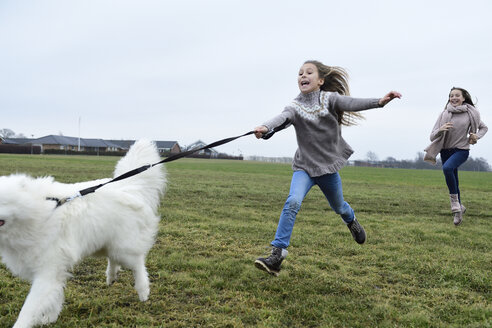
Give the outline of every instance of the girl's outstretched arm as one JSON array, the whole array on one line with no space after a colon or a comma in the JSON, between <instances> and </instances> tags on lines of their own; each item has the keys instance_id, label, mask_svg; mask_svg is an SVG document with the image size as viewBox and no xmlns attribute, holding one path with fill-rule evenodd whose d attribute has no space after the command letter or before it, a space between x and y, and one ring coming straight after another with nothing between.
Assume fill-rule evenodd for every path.
<instances>
[{"instance_id":1,"label":"girl's outstretched arm","mask_svg":"<svg viewBox=\"0 0 492 328\"><path fill-rule=\"evenodd\" d=\"M391 91L379 100L379 105L382 107L386 105L388 103L395 98L401 98L402 95L399 92L395 91Z\"/></svg>"},{"instance_id":2,"label":"girl's outstretched arm","mask_svg":"<svg viewBox=\"0 0 492 328\"><path fill-rule=\"evenodd\" d=\"M269 139L275 132L283 129L293 124L294 119L294 112L293 108L288 106L284 110L282 113L276 116L272 119L258 126L254 129L254 133L257 138Z\"/></svg>"}]
</instances>

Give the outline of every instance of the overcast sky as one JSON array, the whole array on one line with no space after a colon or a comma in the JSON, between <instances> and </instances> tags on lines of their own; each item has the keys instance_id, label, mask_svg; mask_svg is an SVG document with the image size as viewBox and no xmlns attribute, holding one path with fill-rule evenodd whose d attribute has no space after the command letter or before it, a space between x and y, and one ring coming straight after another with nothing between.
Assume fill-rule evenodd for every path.
<instances>
[{"instance_id":1,"label":"overcast sky","mask_svg":"<svg viewBox=\"0 0 492 328\"><path fill-rule=\"evenodd\" d=\"M392 102L384 108L364 112L366 119L357 126L343 129L343 136L355 151L351 159L365 159L370 150L382 160L390 156L399 159L412 159L428 145L430 131L446 102L451 86L466 88L475 100L484 122L492 128L492 1L417 0L411 1L322 1L254 0L242 1L86 0L82 1L50 0L1 0L0 8L0 127L35 138L53 134L86 138L176 140L182 147L201 139L207 143L246 132L276 115L298 95L297 73L304 60L315 59L327 64L346 68L350 75L351 95L355 97L381 97L392 89L403 93L403 98ZM250 136L219 147L218 151L236 155L292 156L297 148L294 129L290 127L267 141ZM473 158L483 157L492 165L492 131L470 150Z\"/></svg>"}]
</instances>

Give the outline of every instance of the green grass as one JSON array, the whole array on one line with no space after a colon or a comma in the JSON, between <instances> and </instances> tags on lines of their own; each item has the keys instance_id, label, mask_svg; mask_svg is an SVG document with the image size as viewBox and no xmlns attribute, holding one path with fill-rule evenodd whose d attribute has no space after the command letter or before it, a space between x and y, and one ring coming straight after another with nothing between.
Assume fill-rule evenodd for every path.
<instances>
[{"instance_id":1,"label":"green grass","mask_svg":"<svg viewBox=\"0 0 492 328\"><path fill-rule=\"evenodd\" d=\"M367 242L362 246L355 243L342 221L329 207L321 192L315 186L306 198L299 213L289 249L289 257L285 260L279 277L272 277L254 267L255 258L262 255L274 235L280 212L288 192L292 172L289 165L241 161L183 159L168 164L168 189L160 208L162 219L157 240L148 257L147 264L152 284L150 299L145 304L138 301L130 271L124 271L119 281L109 287L105 285L105 259L90 257L75 267L65 290L66 301L58 321L49 327L492 327L492 172L460 172L462 199L468 209L461 227L453 227L447 191L441 171L346 167L341 172L346 200L351 204L368 235ZM35 176L52 175L64 183L111 176L117 158L91 157L0 155L0 175L26 171ZM12 276L5 266L0 265L0 328L13 325L29 289L29 284Z\"/></svg>"}]
</instances>

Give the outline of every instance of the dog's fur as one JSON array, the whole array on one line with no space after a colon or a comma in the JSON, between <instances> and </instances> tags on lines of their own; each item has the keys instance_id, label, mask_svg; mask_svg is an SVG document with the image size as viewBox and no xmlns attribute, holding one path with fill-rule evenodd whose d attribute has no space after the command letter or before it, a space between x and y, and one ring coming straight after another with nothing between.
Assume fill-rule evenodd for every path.
<instances>
[{"instance_id":1,"label":"dog's fur","mask_svg":"<svg viewBox=\"0 0 492 328\"><path fill-rule=\"evenodd\" d=\"M165 189L166 175L162 165L157 165L135 176L103 186L94 193L79 197L55 209L56 202L45 198L50 197L62 198L74 195L80 190L108 181L109 179L72 184L56 183L52 177L34 178L21 174L0 177L0 255L3 263L16 275L31 282L32 286L19 315L14 328L27 327L54 322L60 313L64 299L64 287L72 267L86 256L93 255L101 255L109 258L106 273L108 285L115 281L120 267L132 269L135 281L135 288L141 301L146 301L149 296L149 280L145 265L145 258L155 239L160 218L156 212ZM155 163L160 160L156 147L151 141L141 140L133 145L125 157L118 162L114 173L115 177L140 166Z\"/></svg>"}]
</instances>

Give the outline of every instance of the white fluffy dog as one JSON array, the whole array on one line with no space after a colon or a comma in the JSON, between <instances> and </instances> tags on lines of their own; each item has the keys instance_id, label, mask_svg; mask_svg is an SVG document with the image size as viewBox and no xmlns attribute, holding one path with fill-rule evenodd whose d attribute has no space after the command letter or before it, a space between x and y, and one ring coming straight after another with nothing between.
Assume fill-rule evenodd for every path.
<instances>
[{"instance_id":1,"label":"white fluffy dog","mask_svg":"<svg viewBox=\"0 0 492 328\"><path fill-rule=\"evenodd\" d=\"M135 288L141 301L147 301L150 292L148 276L145 265L146 255L154 243L160 218L157 213L161 197L165 190L166 176L162 165L157 165L135 176L103 186L95 192L73 200L55 208L57 202L47 199L47 197L63 198L74 195L80 190L109 181L109 179L72 184L64 184L56 182L50 177L36 179L20 174L0 177L0 255L3 263L16 275L31 282L32 286L14 326L16 328L27 327L54 322L60 313L64 299L64 287L72 267L83 258L92 254L105 256L109 259L106 273L108 285L115 281L120 267L132 269L135 281ZM118 162L114 173L115 177L141 166L158 162L160 158L154 144L150 141L140 140L133 145L125 157Z\"/></svg>"}]
</instances>

